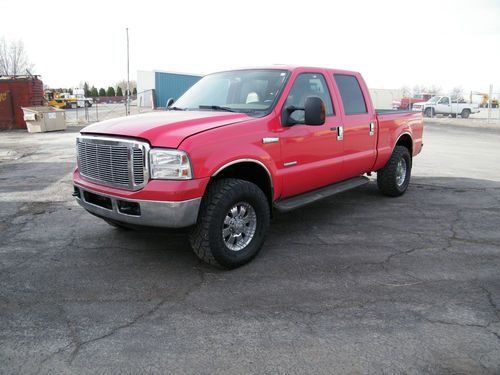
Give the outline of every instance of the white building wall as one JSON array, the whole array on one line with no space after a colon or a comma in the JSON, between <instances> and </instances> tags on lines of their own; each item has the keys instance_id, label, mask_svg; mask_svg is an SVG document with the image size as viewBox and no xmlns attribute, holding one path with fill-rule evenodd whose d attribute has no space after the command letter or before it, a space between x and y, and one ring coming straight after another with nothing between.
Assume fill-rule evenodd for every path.
<instances>
[{"instance_id":1,"label":"white building wall","mask_svg":"<svg viewBox=\"0 0 500 375\"><path fill-rule=\"evenodd\" d=\"M138 70L137 73L137 106L142 107L153 107L153 98L152 94L155 87L155 71L142 71Z\"/></svg>"},{"instance_id":2,"label":"white building wall","mask_svg":"<svg viewBox=\"0 0 500 375\"><path fill-rule=\"evenodd\" d=\"M402 91L399 89L374 89L370 88L369 90L373 103L375 109L393 109L393 100L398 100L402 98Z\"/></svg>"}]
</instances>

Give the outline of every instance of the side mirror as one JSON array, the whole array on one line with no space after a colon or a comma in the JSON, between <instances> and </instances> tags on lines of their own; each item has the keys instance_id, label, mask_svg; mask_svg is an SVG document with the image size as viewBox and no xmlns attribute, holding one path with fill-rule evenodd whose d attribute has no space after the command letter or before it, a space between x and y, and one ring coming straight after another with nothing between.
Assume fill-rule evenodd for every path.
<instances>
[{"instance_id":1,"label":"side mirror","mask_svg":"<svg viewBox=\"0 0 500 375\"><path fill-rule=\"evenodd\" d=\"M324 103L321 98L313 96L306 97L304 109L305 113L305 125L321 125L325 124L326 112Z\"/></svg>"},{"instance_id":2,"label":"side mirror","mask_svg":"<svg viewBox=\"0 0 500 375\"><path fill-rule=\"evenodd\" d=\"M168 108L172 106L174 104L174 100L173 98L169 98L166 103L166 107Z\"/></svg>"}]
</instances>

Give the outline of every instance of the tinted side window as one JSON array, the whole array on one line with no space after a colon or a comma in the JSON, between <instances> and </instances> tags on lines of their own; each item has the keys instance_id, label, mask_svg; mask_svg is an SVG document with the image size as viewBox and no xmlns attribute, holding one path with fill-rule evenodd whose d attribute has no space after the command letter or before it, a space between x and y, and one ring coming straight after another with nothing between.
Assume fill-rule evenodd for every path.
<instances>
[{"instance_id":1,"label":"tinted side window","mask_svg":"<svg viewBox=\"0 0 500 375\"><path fill-rule=\"evenodd\" d=\"M296 78L285 102L284 107L293 106L303 108L305 104L305 101L308 96L313 96L320 97L325 104L326 116L330 116L334 115L331 97L324 77L322 74L310 73L301 73ZM300 122L304 121L304 110L295 110L290 117L295 121Z\"/></svg>"},{"instance_id":2,"label":"tinted side window","mask_svg":"<svg viewBox=\"0 0 500 375\"><path fill-rule=\"evenodd\" d=\"M343 104L346 115L361 114L367 113L367 109L365 101L358 81L355 76L339 74L334 74L335 80L339 89Z\"/></svg>"}]
</instances>

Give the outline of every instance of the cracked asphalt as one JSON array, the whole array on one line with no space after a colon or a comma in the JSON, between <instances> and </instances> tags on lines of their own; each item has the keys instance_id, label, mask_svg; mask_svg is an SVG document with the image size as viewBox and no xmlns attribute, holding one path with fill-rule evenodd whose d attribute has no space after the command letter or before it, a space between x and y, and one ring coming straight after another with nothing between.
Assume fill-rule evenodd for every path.
<instances>
[{"instance_id":1,"label":"cracked asphalt","mask_svg":"<svg viewBox=\"0 0 500 375\"><path fill-rule=\"evenodd\" d=\"M103 374L107 373L232 374L396 374L500 374L500 131L427 124L425 132L423 153L414 160L412 183L403 198L387 198L379 194L375 182L292 213L275 216L266 244L258 257L249 265L227 273L200 263L192 253L183 232L119 231L83 211L73 200L70 175L74 162L74 140L78 127L64 133L29 134L22 132L0 132L0 374Z\"/></svg>"}]
</instances>

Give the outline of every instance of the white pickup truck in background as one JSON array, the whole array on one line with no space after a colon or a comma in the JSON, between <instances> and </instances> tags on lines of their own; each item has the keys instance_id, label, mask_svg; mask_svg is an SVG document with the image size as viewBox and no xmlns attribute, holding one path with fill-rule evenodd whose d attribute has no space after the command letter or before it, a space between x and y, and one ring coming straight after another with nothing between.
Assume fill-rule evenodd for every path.
<instances>
[{"instance_id":1,"label":"white pickup truck in background","mask_svg":"<svg viewBox=\"0 0 500 375\"><path fill-rule=\"evenodd\" d=\"M453 118L459 115L463 118L468 118L471 114L479 112L479 105L477 104L464 102L453 100L448 96L434 96L426 102L416 103L412 105L412 111L421 112L427 117L432 117L437 114L446 115L451 115Z\"/></svg>"}]
</instances>

